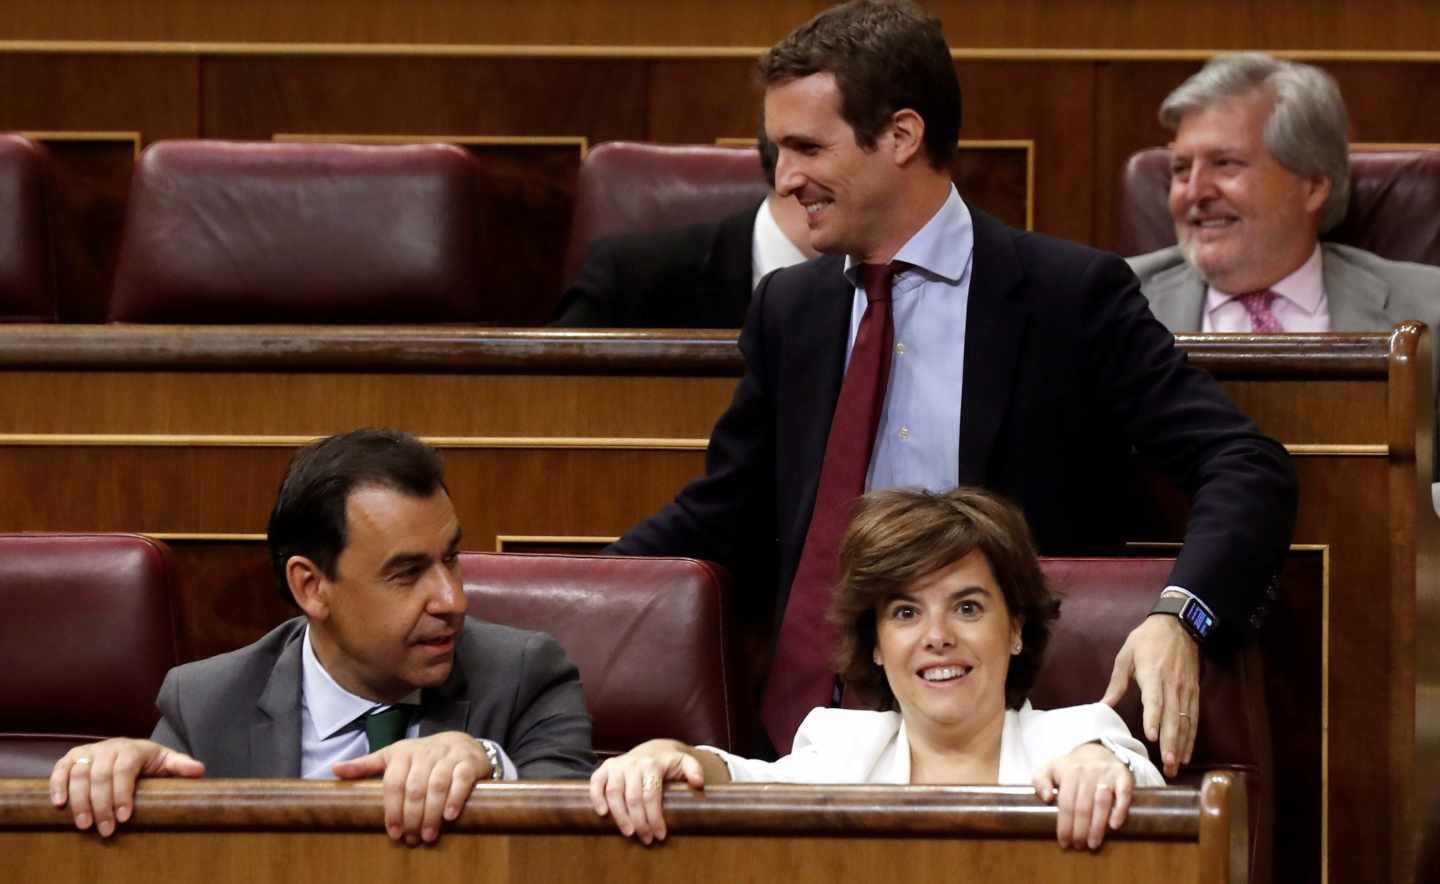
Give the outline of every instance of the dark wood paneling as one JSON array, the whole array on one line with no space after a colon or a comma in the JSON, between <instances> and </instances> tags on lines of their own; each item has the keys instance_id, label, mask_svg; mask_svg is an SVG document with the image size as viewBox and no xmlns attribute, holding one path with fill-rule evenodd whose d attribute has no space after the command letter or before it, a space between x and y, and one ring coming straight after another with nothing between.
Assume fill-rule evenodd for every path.
<instances>
[{"instance_id":1,"label":"dark wood paneling","mask_svg":"<svg viewBox=\"0 0 1440 884\"><path fill-rule=\"evenodd\" d=\"M630 0L624 4L561 0L542 0L521 4L490 2L459 4L445 0L316 0L300 5L271 0L241 4L217 4L200 0L139 0L97 3L12 0L7 7L0 39L239 41L364 43L766 46L828 4L811 0L738 0L720 10L702 0ZM1408 0L1220 0L1201 7L1185 0L929 0L926 7L943 19L950 44L969 47L1218 48L1429 50L1440 44L1440 26L1427 3Z\"/></svg>"},{"instance_id":2,"label":"dark wood paneling","mask_svg":"<svg viewBox=\"0 0 1440 884\"><path fill-rule=\"evenodd\" d=\"M0 131L69 133L134 132L144 141L194 136L198 133L197 60L186 56L163 57L86 55L0 55ZM55 247L60 316L65 322L102 322L118 251L133 158L133 142L74 138L45 139L55 170L51 223Z\"/></svg>"},{"instance_id":3,"label":"dark wood paneling","mask_svg":"<svg viewBox=\"0 0 1440 884\"><path fill-rule=\"evenodd\" d=\"M1030 153L1023 147L992 146L987 148L975 147L962 147L956 157L952 172L958 191L964 194L967 202L995 216L1005 223L1020 229L1026 229L1030 222L1030 203L1033 198L1029 186Z\"/></svg>"},{"instance_id":4,"label":"dark wood paneling","mask_svg":"<svg viewBox=\"0 0 1440 884\"><path fill-rule=\"evenodd\" d=\"M480 161L483 202L477 228L477 251L486 257L486 315L501 325L542 325L553 318L563 287L563 264L555 258L566 253L577 177L581 160L579 146L514 145L467 145Z\"/></svg>"},{"instance_id":5,"label":"dark wood paneling","mask_svg":"<svg viewBox=\"0 0 1440 884\"><path fill-rule=\"evenodd\" d=\"M1035 230L1087 243L1091 238L1091 209L1093 194L1094 147L1091 134L1094 81L1094 64L1061 62L1040 65L1016 62L966 62L956 65L964 98L962 138L968 140L1032 139L1036 143L1035 172Z\"/></svg>"},{"instance_id":6,"label":"dark wood paneling","mask_svg":"<svg viewBox=\"0 0 1440 884\"><path fill-rule=\"evenodd\" d=\"M136 148L135 141L70 136L40 139L49 153L53 175L53 198L50 204L50 228L53 239L57 286L62 295L58 308L61 322L93 323L105 321L108 295L117 261Z\"/></svg>"},{"instance_id":7,"label":"dark wood paneling","mask_svg":"<svg viewBox=\"0 0 1440 884\"><path fill-rule=\"evenodd\" d=\"M363 880L460 880L496 884L690 881L705 884L768 880L807 884L880 879L898 884L944 880L963 868L967 879L1128 884L1138 881L1220 884L1245 867L1245 787L1232 774L1213 773L1200 786L1137 790L1124 828L1107 835L1104 851L1062 850L1054 842L1058 810L1039 802L1029 787L912 787L725 784L698 792L675 784L665 794L668 841L648 849L616 834L612 820L595 814L584 783L481 783L437 844L409 850L384 838L382 787L379 782L341 784L292 780L146 780L137 789L135 815L115 842L75 831L68 811L51 805L44 780L0 780L0 847L16 880L45 884L83 880L151 884L163 868L165 880L255 884L300 880L325 884Z\"/></svg>"},{"instance_id":8,"label":"dark wood paneling","mask_svg":"<svg viewBox=\"0 0 1440 884\"><path fill-rule=\"evenodd\" d=\"M647 63L622 59L490 59L311 57L251 57L206 57L201 63L204 104L202 131L205 137L268 139L275 133L494 135L583 135L593 143L644 134Z\"/></svg>"}]
</instances>

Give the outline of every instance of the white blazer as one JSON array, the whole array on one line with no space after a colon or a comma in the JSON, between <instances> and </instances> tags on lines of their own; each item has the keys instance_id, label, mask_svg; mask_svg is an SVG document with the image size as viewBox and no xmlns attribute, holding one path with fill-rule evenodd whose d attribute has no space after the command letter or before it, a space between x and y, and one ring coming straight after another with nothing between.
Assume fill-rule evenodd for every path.
<instances>
[{"instance_id":1,"label":"white blazer","mask_svg":"<svg viewBox=\"0 0 1440 884\"><path fill-rule=\"evenodd\" d=\"M743 758L712 747L699 747L718 754L726 763L734 782L828 783L833 784L910 784L910 748L903 720L899 713L817 708L810 712L797 731L792 753L774 762ZM1088 742L1099 741L1131 767L1137 787L1165 786L1164 779L1148 757L1145 748L1130 732L1113 708L1101 703L1044 711L1033 710L1028 700L1020 710L1007 710L1003 724L998 785L1030 785L1036 768Z\"/></svg>"}]
</instances>

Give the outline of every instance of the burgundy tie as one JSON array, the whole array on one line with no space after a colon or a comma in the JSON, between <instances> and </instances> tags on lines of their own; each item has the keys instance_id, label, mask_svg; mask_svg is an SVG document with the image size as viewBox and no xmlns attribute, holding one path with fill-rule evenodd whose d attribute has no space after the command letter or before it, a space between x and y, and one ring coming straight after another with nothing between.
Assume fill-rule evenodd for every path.
<instances>
[{"instance_id":1,"label":"burgundy tie","mask_svg":"<svg viewBox=\"0 0 1440 884\"><path fill-rule=\"evenodd\" d=\"M797 727L812 708L830 704L835 683L832 655L837 644L835 630L825 617L837 575L839 547L856 499L863 491L889 377L894 332L891 311L891 285L894 274L904 266L861 264L860 269L868 303L856 335L829 432L815 503L801 558L791 587L762 706L762 720L773 744L783 755L789 752Z\"/></svg>"},{"instance_id":2,"label":"burgundy tie","mask_svg":"<svg viewBox=\"0 0 1440 884\"><path fill-rule=\"evenodd\" d=\"M1265 334L1285 332L1283 326L1272 311L1272 305L1279 296L1270 289L1237 295L1234 299L1240 302L1249 315L1253 332Z\"/></svg>"}]
</instances>

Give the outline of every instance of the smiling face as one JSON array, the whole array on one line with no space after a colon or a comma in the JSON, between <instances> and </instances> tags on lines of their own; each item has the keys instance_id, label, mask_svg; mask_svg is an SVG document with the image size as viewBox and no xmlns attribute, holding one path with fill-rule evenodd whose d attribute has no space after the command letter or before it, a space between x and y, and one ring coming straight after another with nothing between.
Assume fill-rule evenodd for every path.
<instances>
[{"instance_id":1,"label":"smiling face","mask_svg":"<svg viewBox=\"0 0 1440 884\"><path fill-rule=\"evenodd\" d=\"M1215 288L1232 295L1266 289L1300 267L1311 255L1317 242L1319 213L1331 189L1328 178L1303 178L1282 167L1264 145L1263 134L1272 106L1270 97L1259 91L1221 100L1183 115L1172 148L1172 175L1169 204L1178 240L1188 262Z\"/></svg>"},{"instance_id":2,"label":"smiling face","mask_svg":"<svg viewBox=\"0 0 1440 884\"><path fill-rule=\"evenodd\" d=\"M901 592L881 603L876 612L875 663L882 668L908 728L953 737L969 736L994 723L1006 709L1005 683L1021 624L1013 620L985 555L977 549L939 571L906 585Z\"/></svg>"},{"instance_id":3,"label":"smiling face","mask_svg":"<svg viewBox=\"0 0 1440 884\"><path fill-rule=\"evenodd\" d=\"M397 702L415 689L441 685L450 674L466 608L458 557L461 534L458 519L447 493L442 489L425 498L384 487L370 486L355 489L346 501L346 543L337 560L334 581L310 567L302 556L290 559L290 581L311 580L307 590L295 594L309 616L317 656L335 681L352 693L381 702Z\"/></svg>"},{"instance_id":4,"label":"smiling face","mask_svg":"<svg viewBox=\"0 0 1440 884\"><path fill-rule=\"evenodd\" d=\"M893 130L882 131L873 150L865 150L856 142L854 130L840 115L840 93L833 74L818 73L768 86L764 100L767 137L778 150L775 189L781 196L793 196L806 210L811 247L820 252L851 255L860 261L887 262L909 234L897 229L902 214L897 209L897 165L892 160Z\"/></svg>"}]
</instances>

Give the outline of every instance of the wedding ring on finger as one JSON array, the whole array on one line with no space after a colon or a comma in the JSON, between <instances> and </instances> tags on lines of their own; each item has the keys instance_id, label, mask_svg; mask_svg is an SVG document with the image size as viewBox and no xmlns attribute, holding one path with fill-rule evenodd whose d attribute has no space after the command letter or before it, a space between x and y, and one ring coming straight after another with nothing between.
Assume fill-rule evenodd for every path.
<instances>
[{"instance_id":1,"label":"wedding ring on finger","mask_svg":"<svg viewBox=\"0 0 1440 884\"><path fill-rule=\"evenodd\" d=\"M1096 787L1095 792L1097 798L1111 791L1112 787L1109 783L1099 783Z\"/></svg>"},{"instance_id":2,"label":"wedding ring on finger","mask_svg":"<svg viewBox=\"0 0 1440 884\"><path fill-rule=\"evenodd\" d=\"M1180 712L1176 714L1180 717L1188 720L1192 718L1188 713Z\"/></svg>"},{"instance_id":3,"label":"wedding ring on finger","mask_svg":"<svg viewBox=\"0 0 1440 884\"><path fill-rule=\"evenodd\" d=\"M657 790L659 786L659 778L652 774L646 774L642 779L642 791L649 793Z\"/></svg>"},{"instance_id":4,"label":"wedding ring on finger","mask_svg":"<svg viewBox=\"0 0 1440 884\"><path fill-rule=\"evenodd\" d=\"M91 763L91 758L87 756L78 756L74 761L74 765L87 765Z\"/></svg>"}]
</instances>

